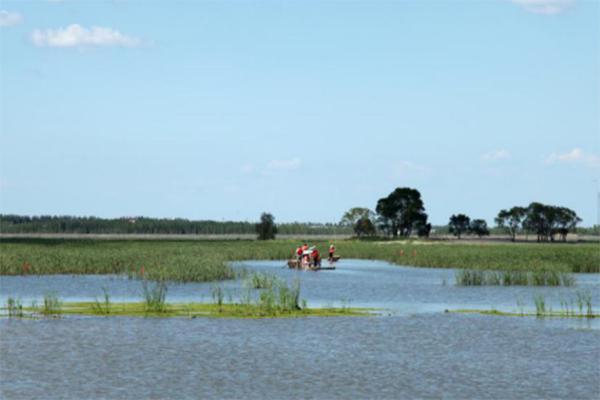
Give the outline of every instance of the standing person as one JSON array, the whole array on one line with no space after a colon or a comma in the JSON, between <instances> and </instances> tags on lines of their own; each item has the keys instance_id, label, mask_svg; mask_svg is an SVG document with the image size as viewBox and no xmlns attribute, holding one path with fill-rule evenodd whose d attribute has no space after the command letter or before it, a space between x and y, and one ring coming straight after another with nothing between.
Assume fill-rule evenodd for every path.
<instances>
[{"instance_id":1,"label":"standing person","mask_svg":"<svg viewBox=\"0 0 600 400\"><path fill-rule=\"evenodd\" d=\"M320 254L319 250L315 247L311 253L312 262L314 267L319 267L321 263Z\"/></svg>"},{"instance_id":2,"label":"standing person","mask_svg":"<svg viewBox=\"0 0 600 400\"><path fill-rule=\"evenodd\" d=\"M329 262L333 262L334 261L335 247L333 243L331 243L329 247L329 256L328 260Z\"/></svg>"}]
</instances>

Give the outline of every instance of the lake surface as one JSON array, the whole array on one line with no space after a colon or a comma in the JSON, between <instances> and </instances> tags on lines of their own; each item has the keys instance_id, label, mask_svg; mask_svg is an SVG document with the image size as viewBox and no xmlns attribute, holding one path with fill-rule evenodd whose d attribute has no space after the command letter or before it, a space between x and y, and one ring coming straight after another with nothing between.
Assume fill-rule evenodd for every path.
<instances>
[{"instance_id":1,"label":"lake surface","mask_svg":"<svg viewBox=\"0 0 600 400\"><path fill-rule=\"evenodd\" d=\"M294 271L283 267L283 262L253 261L235 264L235 268L273 272L288 280L301 279L301 296L312 306L346 305L385 308L383 316L249 320L231 319L177 319L80 317L58 319L24 320L0 318L0 397L5 398L426 398L538 398L591 399L600 397L600 324L597 320L520 318L444 313L444 309L477 308L517 311L517 298L525 304L525 309L533 310L533 296L540 293L556 311L563 300L574 300L577 291L591 292L595 306L600 304L600 280L598 275L576 274L577 286L568 288L544 287L455 287L454 270L401 267L374 261L342 260L335 271ZM21 298L25 304L53 291L64 301L90 300L101 296L106 287L113 301L139 301L142 293L140 282L117 276L0 277L0 301L4 304L9 296ZM168 302L212 301L210 292L214 284L169 285ZM245 291L241 281L222 283L228 297L235 299Z\"/></svg>"}]
</instances>

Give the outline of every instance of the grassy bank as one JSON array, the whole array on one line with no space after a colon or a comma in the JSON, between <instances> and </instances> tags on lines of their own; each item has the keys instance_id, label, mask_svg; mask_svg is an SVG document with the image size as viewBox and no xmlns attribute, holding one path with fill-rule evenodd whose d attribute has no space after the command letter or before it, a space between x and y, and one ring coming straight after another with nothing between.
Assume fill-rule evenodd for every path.
<instances>
[{"instance_id":1,"label":"grassy bank","mask_svg":"<svg viewBox=\"0 0 600 400\"><path fill-rule=\"evenodd\" d=\"M5 239L0 241L0 275L47 274L123 274L155 280L190 281L213 281L233 278L234 272L228 265L229 261L256 259L281 260L289 258L299 241L281 240L262 242L245 240L235 241L134 241L23 239ZM600 252L597 244L529 244L489 243L455 244L435 242L408 241L404 242L336 240L337 251L343 258L378 259L404 265L423 267L456 268L476 270L521 271L600 272ZM312 241L324 252L329 245L328 241Z\"/></svg>"}]
</instances>

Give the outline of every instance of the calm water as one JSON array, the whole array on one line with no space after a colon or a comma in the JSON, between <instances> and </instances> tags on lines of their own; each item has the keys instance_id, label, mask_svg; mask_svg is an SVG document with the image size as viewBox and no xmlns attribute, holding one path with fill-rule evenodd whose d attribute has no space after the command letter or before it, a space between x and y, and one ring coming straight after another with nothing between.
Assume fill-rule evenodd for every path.
<instances>
[{"instance_id":1,"label":"calm water","mask_svg":"<svg viewBox=\"0 0 600 400\"><path fill-rule=\"evenodd\" d=\"M531 309L535 293L543 294L554 309L560 309L560 300L574 299L577 291L590 291L596 305L600 304L600 281L597 275L578 275L576 288L489 287L455 287L453 270L403 268L380 262L344 260L335 271L305 272L282 269L282 262L255 261L236 264L238 268L272 271L289 280L301 279L303 297L313 306L345 304L386 308L385 316L358 318L313 318L258 320L216 319L176 319L75 317L56 320L0 320L0 398L400 398L538 398L593 399L600 397L600 327L597 321L556 319L510 318L442 313L445 308L492 308L515 311L518 297ZM62 300L88 300L101 295L105 286L114 301L140 300L141 283L117 276L53 276L49 277L0 277L0 302L5 303L7 296L19 297L26 303L54 290ZM211 284L169 285L167 301L210 301ZM233 299L245 291L239 282L229 282L223 285Z\"/></svg>"}]
</instances>

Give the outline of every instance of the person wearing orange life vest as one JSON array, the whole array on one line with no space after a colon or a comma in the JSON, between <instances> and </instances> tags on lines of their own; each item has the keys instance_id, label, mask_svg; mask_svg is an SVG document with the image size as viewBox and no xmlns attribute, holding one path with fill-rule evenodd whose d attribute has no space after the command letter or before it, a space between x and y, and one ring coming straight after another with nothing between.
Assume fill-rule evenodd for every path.
<instances>
[{"instance_id":1,"label":"person wearing orange life vest","mask_svg":"<svg viewBox=\"0 0 600 400\"><path fill-rule=\"evenodd\" d=\"M321 265L320 253L318 249L315 247L311 253L312 262L313 266L318 267Z\"/></svg>"},{"instance_id":2,"label":"person wearing orange life vest","mask_svg":"<svg viewBox=\"0 0 600 400\"><path fill-rule=\"evenodd\" d=\"M328 261L331 262L334 260L335 248L334 244L332 242L329 247L329 254Z\"/></svg>"},{"instance_id":3,"label":"person wearing orange life vest","mask_svg":"<svg viewBox=\"0 0 600 400\"><path fill-rule=\"evenodd\" d=\"M303 251L301 246L300 246L296 249L296 253L295 251L297 258L298 262L299 261L301 260Z\"/></svg>"}]
</instances>

